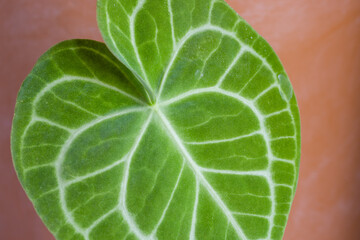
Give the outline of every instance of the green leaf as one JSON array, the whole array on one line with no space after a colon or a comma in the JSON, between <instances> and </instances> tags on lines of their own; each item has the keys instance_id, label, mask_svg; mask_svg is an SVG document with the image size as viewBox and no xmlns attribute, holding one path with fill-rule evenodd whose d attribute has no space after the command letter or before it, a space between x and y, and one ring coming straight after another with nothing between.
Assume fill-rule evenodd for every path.
<instances>
[{"instance_id":1,"label":"green leaf","mask_svg":"<svg viewBox=\"0 0 360 240\"><path fill-rule=\"evenodd\" d=\"M23 186L41 218L58 240L106 239L281 239L284 231L297 183L300 153L300 128L298 108L291 84L277 56L268 44L222 0L98 0L98 17L99 27L108 48L102 43L89 40L70 40L58 44L42 56L22 85L17 100L12 132L12 152L16 170Z\"/></svg>"}]
</instances>

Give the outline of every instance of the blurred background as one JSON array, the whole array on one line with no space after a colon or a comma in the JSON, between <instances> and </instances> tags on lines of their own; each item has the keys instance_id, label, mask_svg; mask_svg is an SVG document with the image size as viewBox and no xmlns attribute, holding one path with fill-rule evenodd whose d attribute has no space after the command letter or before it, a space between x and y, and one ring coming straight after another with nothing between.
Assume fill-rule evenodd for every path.
<instances>
[{"instance_id":1,"label":"blurred background","mask_svg":"<svg viewBox=\"0 0 360 240\"><path fill-rule=\"evenodd\" d=\"M284 239L289 240L360 240L360 39L360 0L302 0L298 1L280 0L226 0L244 18L271 44L279 56L293 84L300 108L302 127L302 151L299 184ZM22 82L32 68L38 58L50 47L60 41L72 38L87 38L102 41L96 22L96 0L16 0L10 1L0 0L0 240L50 240L54 239L38 217L18 181L13 167L10 151L10 132L16 96Z\"/></svg>"}]
</instances>

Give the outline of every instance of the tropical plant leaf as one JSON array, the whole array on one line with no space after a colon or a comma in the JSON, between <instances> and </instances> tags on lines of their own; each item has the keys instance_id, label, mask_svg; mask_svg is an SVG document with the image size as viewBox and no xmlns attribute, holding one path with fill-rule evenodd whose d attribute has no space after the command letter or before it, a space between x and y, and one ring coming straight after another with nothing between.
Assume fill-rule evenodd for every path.
<instances>
[{"instance_id":1,"label":"tropical plant leaf","mask_svg":"<svg viewBox=\"0 0 360 240\"><path fill-rule=\"evenodd\" d=\"M103 43L87 40L72 40L63 42L52 48L39 59L33 70L24 82L18 96L12 130L12 153L19 179L43 221L57 239L263 239L281 239L296 188L300 154L300 127L297 103L289 80L277 56L268 44L222 0L140 0L136 1L116 0L98 0L98 20L100 29L108 48Z\"/></svg>"}]
</instances>

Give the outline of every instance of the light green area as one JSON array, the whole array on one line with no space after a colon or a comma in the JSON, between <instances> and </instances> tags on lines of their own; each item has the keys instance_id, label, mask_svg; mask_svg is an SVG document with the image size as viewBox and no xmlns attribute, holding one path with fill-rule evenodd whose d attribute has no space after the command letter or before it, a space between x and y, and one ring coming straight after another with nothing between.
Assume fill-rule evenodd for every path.
<instances>
[{"instance_id":1,"label":"light green area","mask_svg":"<svg viewBox=\"0 0 360 240\"><path fill-rule=\"evenodd\" d=\"M180 239L281 239L284 231L297 183L300 153L300 128L298 108L291 84L277 56L268 44L222 0L98 0L98 23L106 44L88 40L69 40L56 45L42 56L22 85L18 96L12 130L12 152L16 170L23 186L45 224L58 240Z\"/></svg>"}]
</instances>

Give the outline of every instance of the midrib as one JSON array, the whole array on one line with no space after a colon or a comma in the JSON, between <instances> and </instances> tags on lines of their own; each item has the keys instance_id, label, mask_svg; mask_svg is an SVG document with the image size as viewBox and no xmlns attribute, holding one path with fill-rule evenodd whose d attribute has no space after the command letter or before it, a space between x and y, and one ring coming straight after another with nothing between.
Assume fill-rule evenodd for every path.
<instances>
[{"instance_id":1,"label":"midrib","mask_svg":"<svg viewBox=\"0 0 360 240\"><path fill-rule=\"evenodd\" d=\"M200 181L201 183L206 189L218 205L229 220L233 226L238 236L242 239L247 239L243 231L232 215L231 212L224 203L216 191L212 187L208 182L195 162L183 144L180 138L166 117L157 106L153 106L154 111L157 113L167 130L169 136L174 142L183 156L187 161L188 164Z\"/></svg>"}]
</instances>

